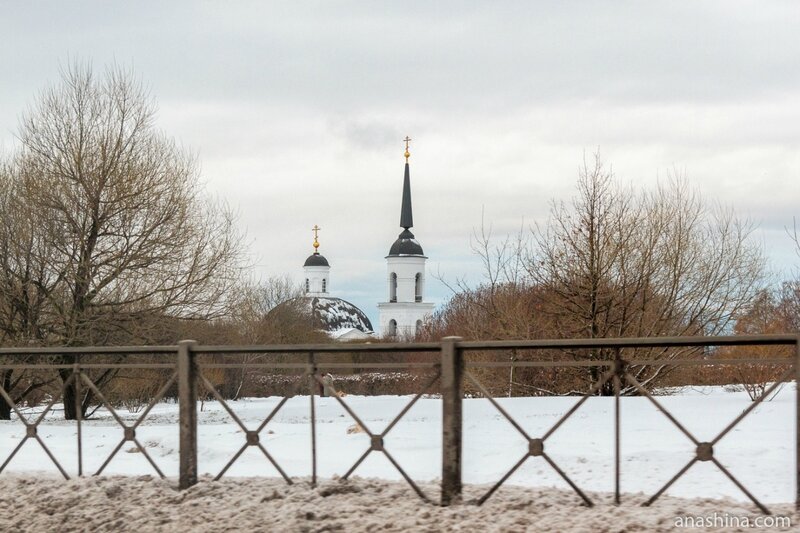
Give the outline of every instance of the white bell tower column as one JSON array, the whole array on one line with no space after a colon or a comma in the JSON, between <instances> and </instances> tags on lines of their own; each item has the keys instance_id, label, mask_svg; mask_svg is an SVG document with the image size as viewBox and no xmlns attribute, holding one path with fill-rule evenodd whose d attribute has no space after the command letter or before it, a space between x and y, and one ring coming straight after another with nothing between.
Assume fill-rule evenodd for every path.
<instances>
[{"instance_id":1,"label":"white bell tower column","mask_svg":"<svg viewBox=\"0 0 800 533\"><path fill-rule=\"evenodd\" d=\"M413 227L411 200L408 141L412 140L406 137L405 166L400 225L403 229L398 238L392 245L387 256L387 301L378 304L381 336L409 339L414 337L433 312L434 304L424 302L424 293L426 273L425 269L426 257L421 246L409 228Z\"/></svg>"}]
</instances>

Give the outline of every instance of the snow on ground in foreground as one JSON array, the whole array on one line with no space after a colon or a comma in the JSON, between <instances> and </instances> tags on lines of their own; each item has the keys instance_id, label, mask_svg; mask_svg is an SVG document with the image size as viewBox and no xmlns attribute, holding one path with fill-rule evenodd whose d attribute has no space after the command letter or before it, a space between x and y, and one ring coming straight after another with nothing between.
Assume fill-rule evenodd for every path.
<instances>
[{"instance_id":1,"label":"snow on ground in foreground","mask_svg":"<svg viewBox=\"0 0 800 533\"><path fill-rule=\"evenodd\" d=\"M715 446L715 455L758 499L767 504L794 501L795 443L795 386L788 383L774 400L761 405ZM654 493L695 455L694 444L644 397L622 398L622 492ZM545 451L584 491L613 492L613 398L592 397L545 442ZM469 484L494 484L528 451L527 443L486 399L464 400L463 480ZM422 398L386 436L385 447L416 482L433 482L441 476L441 399ZM694 388L657 399L701 441L709 441L751 403L744 392L728 392L720 388ZM303 478L311 475L310 417L309 398L292 397L260 434L262 443L290 477ZM363 433L347 434L354 422L334 398L316 398L318 473L322 479L343 475L369 447L369 437ZM245 442L244 434L217 402L207 402L199 416L199 473L216 475ZM167 477L178 477L177 406L173 403L159 403L137 430L137 437ZM544 397L540 398L502 398L498 400L533 437L541 436L579 399L574 397ZM670 496L746 499L739 489L710 462L698 462L666 492ZM122 431L107 411L100 411L83 425L84 473L93 474L122 440ZM55 412L40 425L39 435L72 477L77 473L75 424L61 420L62 412ZM408 402L411 397L389 396L367 397L348 396L344 398L372 432L380 432ZM508 485L569 488L541 457L531 457L508 481ZM57 472L37 442L29 438L0 477L10 472ZM133 444L127 441L103 474L154 475L155 471ZM279 474L256 447L248 448L225 476L237 477L260 476L273 477ZM230 402L231 406L249 429L255 429L280 401L278 397ZM357 469L355 475L393 480L403 479L384 455L373 451ZM26 432L20 421L0 421L0 463L14 448ZM121 409L120 413L130 424L139 416Z\"/></svg>"},{"instance_id":2,"label":"snow on ground in foreground","mask_svg":"<svg viewBox=\"0 0 800 533\"><path fill-rule=\"evenodd\" d=\"M468 503L444 508L424 503L403 483L359 478L344 482L333 480L323 482L316 488L311 488L306 478L289 487L282 480L261 478L205 480L187 491L175 490L175 481L148 477L96 477L61 481L54 478L11 475L0 478L0 530L25 532L60 531L138 531L240 531L257 532L464 531L476 532L561 531L597 532L676 531L676 520L718 520L716 531L787 531L791 528L735 528L729 524L776 518L799 522L788 504L773 507L774 517L762 517L752 506L729 500L690 500L665 497L649 508L640 507L643 495L628 495L620 506L613 505L610 494L590 493L597 503L593 508L584 507L574 493L552 489L503 488L481 507ZM486 487L467 486L464 493L466 500L477 497ZM436 486L422 486L430 495L436 494Z\"/></svg>"}]
</instances>

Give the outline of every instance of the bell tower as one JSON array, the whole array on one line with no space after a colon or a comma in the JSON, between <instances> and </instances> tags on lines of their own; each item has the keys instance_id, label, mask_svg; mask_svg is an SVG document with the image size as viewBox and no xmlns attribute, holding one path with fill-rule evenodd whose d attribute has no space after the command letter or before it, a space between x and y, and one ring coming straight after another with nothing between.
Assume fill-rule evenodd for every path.
<instances>
[{"instance_id":1,"label":"bell tower","mask_svg":"<svg viewBox=\"0 0 800 533\"><path fill-rule=\"evenodd\" d=\"M424 294L426 274L425 269L426 257L421 246L410 229L413 225L410 181L409 154L409 143L411 139L407 136L404 140L406 147L404 155L406 160L405 164L401 208L400 227L404 229L392 245L387 256L387 301L378 304L381 336L409 339L416 335L433 311L434 304L424 302Z\"/></svg>"}]
</instances>

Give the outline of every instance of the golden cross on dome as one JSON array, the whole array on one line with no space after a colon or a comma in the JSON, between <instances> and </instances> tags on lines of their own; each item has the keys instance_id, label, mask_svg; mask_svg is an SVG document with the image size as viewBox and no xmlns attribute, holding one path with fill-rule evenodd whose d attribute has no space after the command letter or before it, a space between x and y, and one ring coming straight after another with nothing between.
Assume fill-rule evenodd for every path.
<instances>
[{"instance_id":1,"label":"golden cross on dome","mask_svg":"<svg viewBox=\"0 0 800 533\"><path fill-rule=\"evenodd\" d=\"M318 231L322 229L316 225L311 229L314 233L314 241L313 245L316 253L319 246L318 237Z\"/></svg>"},{"instance_id":2,"label":"golden cross on dome","mask_svg":"<svg viewBox=\"0 0 800 533\"><path fill-rule=\"evenodd\" d=\"M407 161L410 156L409 147L409 143L412 139L407 136L402 140L404 141L406 145L406 149L404 155Z\"/></svg>"}]
</instances>

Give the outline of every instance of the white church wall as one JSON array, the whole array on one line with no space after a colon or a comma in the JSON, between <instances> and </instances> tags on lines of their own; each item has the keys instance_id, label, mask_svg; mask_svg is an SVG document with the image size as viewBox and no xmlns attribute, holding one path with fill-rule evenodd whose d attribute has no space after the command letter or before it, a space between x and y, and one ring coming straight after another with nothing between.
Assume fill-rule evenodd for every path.
<instances>
[{"instance_id":1,"label":"white church wall","mask_svg":"<svg viewBox=\"0 0 800 533\"><path fill-rule=\"evenodd\" d=\"M306 266L304 269L304 274L306 283L305 287L306 295L311 296L325 296L329 294L330 290L330 267L322 266Z\"/></svg>"},{"instance_id":2,"label":"white church wall","mask_svg":"<svg viewBox=\"0 0 800 533\"><path fill-rule=\"evenodd\" d=\"M387 258L387 277L389 301L404 302L417 302L417 292L421 298L424 293L425 267L426 258L422 256L391 256ZM392 274L396 274L396 291L392 291L392 286L395 282L393 278ZM419 291L417 288L417 275L420 275L420 286ZM392 298L394 292L396 298Z\"/></svg>"},{"instance_id":3,"label":"white church wall","mask_svg":"<svg viewBox=\"0 0 800 533\"><path fill-rule=\"evenodd\" d=\"M378 304L379 312L379 318L381 335L385 337L391 336L390 321L394 320L396 323L396 336L401 339L414 337L417 330L417 322L426 323L433 312L434 308L434 303L415 302L393 303L387 302Z\"/></svg>"},{"instance_id":4,"label":"white church wall","mask_svg":"<svg viewBox=\"0 0 800 533\"><path fill-rule=\"evenodd\" d=\"M379 324L381 335L385 337L395 336L399 338L411 338L416 334L419 323L425 323L433 312L434 304L424 302L425 268L426 256L387 256L387 302L378 304L379 312Z\"/></svg>"}]
</instances>

